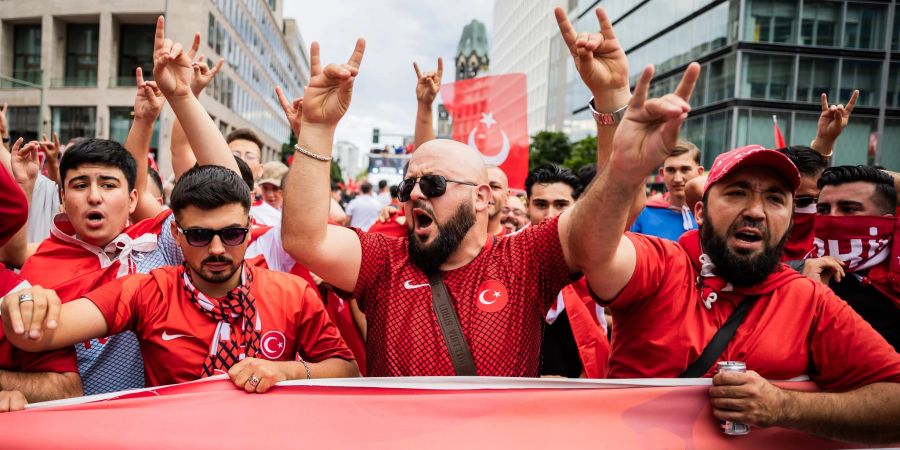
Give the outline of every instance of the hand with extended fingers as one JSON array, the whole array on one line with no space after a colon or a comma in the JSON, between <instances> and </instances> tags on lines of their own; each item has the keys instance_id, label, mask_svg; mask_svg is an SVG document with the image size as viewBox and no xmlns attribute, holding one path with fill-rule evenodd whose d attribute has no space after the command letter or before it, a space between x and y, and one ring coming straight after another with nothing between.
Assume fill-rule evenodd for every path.
<instances>
[{"instance_id":1,"label":"hand with extended fingers","mask_svg":"<svg viewBox=\"0 0 900 450\"><path fill-rule=\"evenodd\" d=\"M289 103L281 87L276 87L276 95L291 126L293 132L295 136L299 136L301 127L304 97L295 98L292 102Z\"/></svg>"},{"instance_id":2,"label":"hand with extended fingers","mask_svg":"<svg viewBox=\"0 0 900 450\"><path fill-rule=\"evenodd\" d=\"M19 138L13 145L11 151L11 159L10 163L13 176L18 185L24 188L33 186L40 170L38 155L38 150L41 146L41 143L37 141L32 141L23 146L23 138Z\"/></svg>"},{"instance_id":3,"label":"hand with extended fingers","mask_svg":"<svg viewBox=\"0 0 900 450\"><path fill-rule=\"evenodd\" d=\"M136 70L137 90L134 103L134 120L139 121L153 122L158 116L165 102L165 98L158 87L156 82L152 81L144 81L142 70L139 66Z\"/></svg>"},{"instance_id":4,"label":"hand with extended fingers","mask_svg":"<svg viewBox=\"0 0 900 450\"><path fill-rule=\"evenodd\" d=\"M427 71L423 76L416 62L412 62L418 80L416 87L416 96L418 101L423 104L432 105L440 89L443 70L443 65L442 58L439 57L437 63L437 71Z\"/></svg>"},{"instance_id":5,"label":"hand with extended fingers","mask_svg":"<svg viewBox=\"0 0 900 450\"><path fill-rule=\"evenodd\" d=\"M643 180L646 175L657 168L669 156L677 141L681 125L690 111L689 100L700 73L700 65L692 62L687 68L675 92L656 99L647 99L649 86L654 73L654 66L648 66L643 70L635 88L634 94L628 105L628 109L614 136L611 164L615 165L615 171L624 174L630 180Z\"/></svg>"},{"instance_id":6,"label":"hand with extended fingers","mask_svg":"<svg viewBox=\"0 0 900 450\"><path fill-rule=\"evenodd\" d=\"M610 20L603 8L596 8L596 13L600 26L599 33L576 33L563 8L555 8L555 14L561 35L574 60L576 68L585 84L595 97L595 106L599 112L612 112L628 103L629 96L628 61L625 53L616 37Z\"/></svg>"},{"instance_id":7,"label":"hand with extended fingers","mask_svg":"<svg viewBox=\"0 0 900 450\"><path fill-rule=\"evenodd\" d=\"M40 141L40 145L43 149L49 165L55 165L57 164L60 154L61 147L57 133L52 133L53 140L51 141L46 134L42 134L42 140Z\"/></svg>"},{"instance_id":8,"label":"hand with extended fingers","mask_svg":"<svg viewBox=\"0 0 900 450\"><path fill-rule=\"evenodd\" d=\"M354 81L359 71L365 48L365 39L359 38L354 51L346 64L329 64L323 68L320 61L319 43L315 42L311 44L310 59L310 80L305 92L301 117L304 126L311 125L333 128L348 110L351 100Z\"/></svg>"},{"instance_id":9,"label":"hand with extended fingers","mask_svg":"<svg viewBox=\"0 0 900 450\"><path fill-rule=\"evenodd\" d=\"M210 68L207 63L204 55L200 55L195 63L193 63L193 77L191 83L191 92L198 97L203 90L216 76L224 65L224 59L220 59L213 68Z\"/></svg>"},{"instance_id":10,"label":"hand with extended fingers","mask_svg":"<svg viewBox=\"0 0 900 450\"><path fill-rule=\"evenodd\" d=\"M847 126L851 114L857 102L859 95L859 90L854 90L847 104L829 105L826 92L821 94L821 105L822 111L818 120L817 134L812 147L826 155L830 155L832 149L837 139L843 130Z\"/></svg>"},{"instance_id":11,"label":"hand with extended fingers","mask_svg":"<svg viewBox=\"0 0 900 450\"><path fill-rule=\"evenodd\" d=\"M192 95L191 86L193 74L193 61L200 45L200 33L195 34L191 48L186 51L180 43L175 43L170 39L165 38L165 19L161 15L157 21L153 55L154 59L153 75L156 83L160 90L166 98L170 99Z\"/></svg>"}]
</instances>

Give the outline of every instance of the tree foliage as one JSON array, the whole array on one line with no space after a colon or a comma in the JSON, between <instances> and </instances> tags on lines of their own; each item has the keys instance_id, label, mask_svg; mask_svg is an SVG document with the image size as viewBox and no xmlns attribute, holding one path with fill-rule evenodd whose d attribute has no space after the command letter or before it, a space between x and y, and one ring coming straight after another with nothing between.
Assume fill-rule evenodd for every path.
<instances>
[{"instance_id":1,"label":"tree foliage","mask_svg":"<svg viewBox=\"0 0 900 450\"><path fill-rule=\"evenodd\" d=\"M574 143L571 142L565 133L556 131L541 131L533 136L530 148L530 170L542 165L551 163L567 167L575 171L587 164L596 162L596 152L597 142L595 136L588 136Z\"/></svg>"}]
</instances>

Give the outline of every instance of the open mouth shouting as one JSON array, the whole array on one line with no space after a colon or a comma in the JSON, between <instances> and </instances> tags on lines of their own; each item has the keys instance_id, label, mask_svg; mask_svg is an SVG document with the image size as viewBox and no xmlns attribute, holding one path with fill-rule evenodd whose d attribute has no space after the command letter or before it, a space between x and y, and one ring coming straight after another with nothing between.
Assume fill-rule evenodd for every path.
<instances>
[{"instance_id":1,"label":"open mouth shouting","mask_svg":"<svg viewBox=\"0 0 900 450\"><path fill-rule=\"evenodd\" d=\"M763 232L753 227L741 227L734 231L731 238L733 239L735 248L741 250L752 250L761 249L764 244L763 240L764 236Z\"/></svg>"},{"instance_id":2,"label":"open mouth shouting","mask_svg":"<svg viewBox=\"0 0 900 450\"><path fill-rule=\"evenodd\" d=\"M434 224L434 218L429 212L422 208L413 208L411 212L412 216L414 234L421 240L427 240L427 236L431 233L431 229Z\"/></svg>"},{"instance_id":3,"label":"open mouth shouting","mask_svg":"<svg viewBox=\"0 0 900 450\"><path fill-rule=\"evenodd\" d=\"M91 209L85 213L84 217L85 219L85 223L88 228L95 229L101 228L104 224L106 218L104 213L98 209Z\"/></svg>"}]
</instances>

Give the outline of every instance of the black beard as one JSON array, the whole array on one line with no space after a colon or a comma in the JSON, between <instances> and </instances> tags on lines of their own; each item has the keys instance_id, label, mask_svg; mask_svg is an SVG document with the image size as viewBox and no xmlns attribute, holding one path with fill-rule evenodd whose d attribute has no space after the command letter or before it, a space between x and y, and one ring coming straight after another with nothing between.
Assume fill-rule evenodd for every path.
<instances>
[{"instance_id":1,"label":"black beard","mask_svg":"<svg viewBox=\"0 0 900 450\"><path fill-rule=\"evenodd\" d=\"M471 227L475 224L475 215L472 209L471 203L465 204L460 205L455 214L444 224L435 223L438 229L438 233L431 244L425 245L414 235L412 227L408 231L408 251L413 264L426 273L436 273L440 267L458 247Z\"/></svg>"},{"instance_id":2,"label":"black beard","mask_svg":"<svg viewBox=\"0 0 900 450\"><path fill-rule=\"evenodd\" d=\"M765 245L762 253L753 257L735 252L727 246L726 239L716 233L713 226L707 214L704 225L700 227L700 236L703 252L707 254L715 266L715 273L736 287L749 287L763 282L775 269L779 264L785 243L790 235L790 228L784 235L779 243L773 246L768 244L771 237L767 228L763 222L740 219L733 223L724 235L730 236L736 229L744 227L752 227L762 231L762 238Z\"/></svg>"}]
</instances>

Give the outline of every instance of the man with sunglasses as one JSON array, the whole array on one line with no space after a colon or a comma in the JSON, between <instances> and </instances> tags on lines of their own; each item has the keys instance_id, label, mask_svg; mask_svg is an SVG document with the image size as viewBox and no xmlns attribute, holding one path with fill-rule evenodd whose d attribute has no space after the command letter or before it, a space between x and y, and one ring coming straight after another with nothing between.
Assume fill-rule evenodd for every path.
<instances>
[{"instance_id":1,"label":"man with sunglasses","mask_svg":"<svg viewBox=\"0 0 900 450\"><path fill-rule=\"evenodd\" d=\"M330 320L313 286L298 277L255 267L244 263L244 253L248 245L250 192L234 171L217 166L198 166L185 173L173 191L171 205L175 220L171 226L184 256L185 265L166 267L116 280L86 294L82 298L60 305L54 291L36 288L7 297L2 308L4 327L14 345L28 351L62 348L87 339L130 330L136 334L144 357L147 387L189 381L226 372L237 388L261 394L282 380L359 376L353 357ZM33 300L25 303L16 300L24 293L32 295Z\"/></svg>"}]
</instances>

